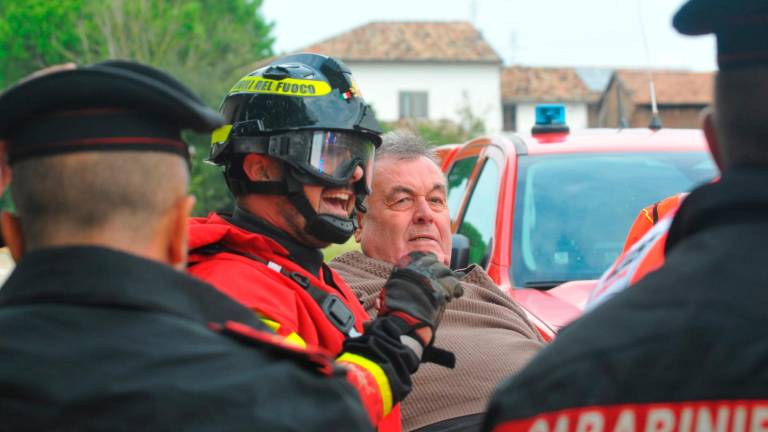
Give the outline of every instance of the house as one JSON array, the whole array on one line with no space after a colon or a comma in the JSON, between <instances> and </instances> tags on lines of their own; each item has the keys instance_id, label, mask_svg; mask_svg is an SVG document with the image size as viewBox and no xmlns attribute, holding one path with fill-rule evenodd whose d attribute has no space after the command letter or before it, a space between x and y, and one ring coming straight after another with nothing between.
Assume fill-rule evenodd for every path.
<instances>
[{"instance_id":1,"label":"house","mask_svg":"<svg viewBox=\"0 0 768 432\"><path fill-rule=\"evenodd\" d=\"M714 72L671 71L655 70L651 72L656 92L656 100L663 128L700 128L700 111L711 103L714 83ZM616 70L599 102L598 127L648 127L652 117L649 75L648 70Z\"/></svg>"},{"instance_id":2,"label":"house","mask_svg":"<svg viewBox=\"0 0 768 432\"><path fill-rule=\"evenodd\" d=\"M502 72L501 83L501 92L503 111L503 129L507 131L515 131L523 133L529 132L535 123L535 105L549 103L566 105L566 121L572 130L585 128L589 126L589 116L590 104L595 105L599 98L600 93L590 90L574 68L528 67L505 67Z\"/></svg>"},{"instance_id":3,"label":"house","mask_svg":"<svg viewBox=\"0 0 768 432\"><path fill-rule=\"evenodd\" d=\"M499 132L502 126L500 84L501 58L483 38L479 31L468 22L372 22L305 48L299 51L320 53L340 58L351 68L364 98L373 106L379 120L392 121L407 119L451 120L458 123L467 118L467 108L473 116L482 118L487 132Z\"/></svg>"}]
</instances>

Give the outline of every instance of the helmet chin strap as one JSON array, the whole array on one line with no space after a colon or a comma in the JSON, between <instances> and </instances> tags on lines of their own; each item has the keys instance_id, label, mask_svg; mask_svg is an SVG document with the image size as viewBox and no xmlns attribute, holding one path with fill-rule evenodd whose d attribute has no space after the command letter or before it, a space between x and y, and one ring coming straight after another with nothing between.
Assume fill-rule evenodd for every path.
<instances>
[{"instance_id":1,"label":"helmet chin strap","mask_svg":"<svg viewBox=\"0 0 768 432\"><path fill-rule=\"evenodd\" d=\"M328 214L319 214L313 209L304 192L303 183L297 179L293 168L288 168L285 178L288 193L287 197L291 203L306 220L304 231L321 241L340 244L345 242L350 238L357 228L356 215L354 211L350 218L345 218Z\"/></svg>"},{"instance_id":2,"label":"helmet chin strap","mask_svg":"<svg viewBox=\"0 0 768 432\"><path fill-rule=\"evenodd\" d=\"M329 214L318 214L314 209L306 197L303 185L317 183L317 180L308 174L302 173L285 163L285 177L278 181L264 181L254 182L247 179L244 174L230 168L225 173L225 178L230 189L235 195L246 193L284 195L294 207L306 220L304 231L321 241L341 244L346 242L354 233L357 228L357 211L365 212L365 208L362 202L368 194L364 179L355 183L354 190L356 201L355 207L349 219Z\"/></svg>"}]
</instances>

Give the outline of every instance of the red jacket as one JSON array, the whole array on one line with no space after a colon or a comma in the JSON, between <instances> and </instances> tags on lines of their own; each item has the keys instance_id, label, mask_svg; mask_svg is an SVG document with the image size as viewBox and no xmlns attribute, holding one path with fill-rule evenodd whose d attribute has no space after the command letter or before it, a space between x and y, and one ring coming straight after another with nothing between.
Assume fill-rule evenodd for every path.
<instances>
[{"instance_id":1,"label":"red jacket","mask_svg":"<svg viewBox=\"0 0 768 432\"><path fill-rule=\"evenodd\" d=\"M399 405L392 406L392 397L386 376L378 366L362 357L342 352L345 335L328 319L320 306L304 288L279 270L299 273L308 279L312 285L339 297L352 313L355 320L353 332L363 333L363 322L371 320L356 297L343 280L328 267L323 268L330 273L337 288L328 285L320 278L316 277L289 259L288 251L277 242L263 235L251 232L233 225L216 214L212 214L207 218L193 218L190 223L189 250L190 273L206 281L255 312L280 335L300 345L318 347L327 350L349 369L348 380L357 388L372 421L380 430L401 431L401 423ZM194 251L217 244L224 251L214 254Z\"/></svg>"}]
</instances>

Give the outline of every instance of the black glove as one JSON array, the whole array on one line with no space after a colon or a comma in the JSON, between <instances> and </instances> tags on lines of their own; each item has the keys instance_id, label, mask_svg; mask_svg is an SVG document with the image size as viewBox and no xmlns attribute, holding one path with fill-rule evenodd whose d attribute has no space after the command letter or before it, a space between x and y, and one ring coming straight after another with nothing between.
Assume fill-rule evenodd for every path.
<instances>
[{"instance_id":1,"label":"black glove","mask_svg":"<svg viewBox=\"0 0 768 432\"><path fill-rule=\"evenodd\" d=\"M394 401L400 402L411 390L411 375L417 370L421 362L430 361L448 367L453 367L455 360L453 354L433 347L434 331L439 323L447 302L462 295L463 289L452 271L437 260L434 255L421 252L413 252L403 259L392 273L381 294L381 306L378 318L366 324L363 335L345 340L344 351L361 355L378 364L388 377ZM416 334L416 330L427 326L433 331L430 341L424 341Z\"/></svg>"},{"instance_id":2,"label":"black glove","mask_svg":"<svg viewBox=\"0 0 768 432\"><path fill-rule=\"evenodd\" d=\"M394 403L400 402L410 393L412 385L410 376L418 369L421 360L417 354L401 341L402 331L393 317L380 317L365 324L365 330L363 335L345 340L343 351L362 356L378 364L387 376L390 386Z\"/></svg>"},{"instance_id":3,"label":"black glove","mask_svg":"<svg viewBox=\"0 0 768 432\"><path fill-rule=\"evenodd\" d=\"M425 348L433 346L435 332L446 306L452 299L461 297L463 290L455 273L439 261L434 254L422 252L413 252L402 258L391 274L380 295L381 306L379 312L379 316L389 316L398 318L402 321L400 325L404 335L414 338ZM415 331L425 327L431 328L432 332L431 340L423 340Z\"/></svg>"}]
</instances>

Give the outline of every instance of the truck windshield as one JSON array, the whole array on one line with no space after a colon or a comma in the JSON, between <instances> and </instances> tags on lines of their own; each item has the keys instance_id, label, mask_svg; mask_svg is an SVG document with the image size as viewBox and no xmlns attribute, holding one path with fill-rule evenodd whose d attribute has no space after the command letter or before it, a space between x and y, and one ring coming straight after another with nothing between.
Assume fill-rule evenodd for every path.
<instances>
[{"instance_id":1,"label":"truck windshield","mask_svg":"<svg viewBox=\"0 0 768 432\"><path fill-rule=\"evenodd\" d=\"M717 174L717 169L709 154L702 152L680 153L591 153L568 155L546 155L520 156L518 160L518 181L516 189L511 275L515 287L547 289L566 281L598 278L616 259L621 250L631 224L641 209L668 196L691 189L714 178Z\"/></svg>"}]
</instances>

